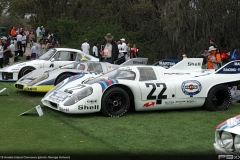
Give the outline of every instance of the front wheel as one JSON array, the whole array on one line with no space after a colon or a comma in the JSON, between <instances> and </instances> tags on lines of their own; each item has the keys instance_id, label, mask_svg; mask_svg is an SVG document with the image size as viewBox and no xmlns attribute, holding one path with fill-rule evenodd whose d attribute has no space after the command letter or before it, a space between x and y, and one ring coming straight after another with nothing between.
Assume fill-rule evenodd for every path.
<instances>
[{"instance_id":1,"label":"front wheel","mask_svg":"<svg viewBox=\"0 0 240 160\"><path fill-rule=\"evenodd\" d=\"M208 91L208 96L205 101L204 106L205 109L212 111L218 111L227 110L229 108L231 101L231 95L230 91L226 85L217 85L210 89L209 93Z\"/></svg>"},{"instance_id":2,"label":"front wheel","mask_svg":"<svg viewBox=\"0 0 240 160\"><path fill-rule=\"evenodd\" d=\"M126 114L126 113L129 109L130 105L130 100L128 95L126 91L121 88L117 87L113 87L108 90L104 94L102 98L101 107L101 112L104 116L111 117L120 117Z\"/></svg>"},{"instance_id":3,"label":"front wheel","mask_svg":"<svg viewBox=\"0 0 240 160\"><path fill-rule=\"evenodd\" d=\"M36 69L33 67L25 67L20 71L19 75L19 79L25 75L29 73L34 70Z\"/></svg>"},{"instance_id":4,"label":"front wheel","mask_svg":"<svg viewBox=\"0 0 240 160\"><path fill-rule=\"evenodd\" d=\"M56 85L65 79L72 76L72 74L68 73L67 73L60 75L57 79L55 85Z\"/></svg>"}]
</instances>

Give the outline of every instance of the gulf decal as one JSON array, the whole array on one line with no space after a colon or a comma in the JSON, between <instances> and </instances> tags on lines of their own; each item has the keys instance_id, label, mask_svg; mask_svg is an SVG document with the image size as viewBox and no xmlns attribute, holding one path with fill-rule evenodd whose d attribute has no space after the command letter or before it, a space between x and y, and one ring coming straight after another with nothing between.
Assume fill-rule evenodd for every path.
<instances>
[{"instance_id":1,"label":"gulf decal","mask_svg":"<svg viewBox=\"0 0 240 160\"><path fill-rule=\"evenodd\" d=\"M240 115L238 115L225 121L220 124L216 127L216 130L223 130L228 128L232 128L237 125L240 124Z\"/></svg>"},{"instance_id":2,"label":"gulf decal","mask_svg":"<svg viewBox=\"0 0 240 160\"><path fill-rule=\"evenodd\" d=\"M97 82L101 85L102 89L102 92L108 87L113 84L118 84L118 80L115 80L111 79L113 80L108 80Z\"/></svg>"},{"instance_id":3,"label":"gulf decal","mask_svg":"<svg viewBox=\"0 0 240 160\"><path fill-rule=\"evenodd\" d=\"M239 74L240 72L240 61L232 61L230 62L223 67L218 70L217 70L215 74Z\"/></svg>"},{"instance_id":4,"label":"gulf decal","mask_svg":"<svg viewBox=\"0 0 240 160\"><path fill-rule=\"evenodd\" d=\"M54 85L55 83L56 78L49 80L38 85L38 86L47 85Z\"/></svg>"}]
</instances>

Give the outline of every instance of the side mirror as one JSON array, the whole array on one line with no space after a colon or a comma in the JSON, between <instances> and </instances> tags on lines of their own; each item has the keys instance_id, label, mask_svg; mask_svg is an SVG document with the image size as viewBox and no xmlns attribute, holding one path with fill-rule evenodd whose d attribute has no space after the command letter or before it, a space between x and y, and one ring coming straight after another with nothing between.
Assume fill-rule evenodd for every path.
<instances>
[{"instance_id":1,"label":"side mirror","mask_svg":"<svg viewBox=\"0 0 240 160\"><path fill-rule=\"evenodd\" d=\"M49 61L54 62L56 60L53 58Z\"/></svg>"}]
</instances>

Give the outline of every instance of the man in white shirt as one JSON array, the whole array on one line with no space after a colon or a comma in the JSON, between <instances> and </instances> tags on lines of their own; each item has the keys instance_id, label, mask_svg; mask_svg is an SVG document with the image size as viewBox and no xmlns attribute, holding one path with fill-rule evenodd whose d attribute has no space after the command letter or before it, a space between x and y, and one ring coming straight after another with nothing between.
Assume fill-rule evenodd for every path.
<instances>
[{"instance_id":1,"label":"man in white shirt","mask_svg":"<svg viewBox=\"0 0 240 160\"><path fill-rule=\"evenodd\" d=\"M15 51L15 45L13 39L11 42L10 49L13 56L10 58L9 59L10 64L11 66L14 62L15 57L15 53L16 49Z\"/></svg>"},{"instance_id":2,"label":"man in white shirt","mask_svg":"<svg viewBox=\"0 0 240 160\"><path fill-rule=\"evenodd\" d=\"M123 37L121 40L120 38L122 45L122 50L124 54L125 57L125 61L127 61L128 57L127 56L127 46L125 42L125 39Z\"/></svg>"},{"instance_id":3,"label":"man in white shirt","mask_svg":"<svg viewBox=\"0 0 240 160\"><path fill-rule=\"evenodd\" d=\"M82 45L81 48L84 53L89 54L90 45L88 43L88 39L85 39L85 41Z\"/></svg>"},{"instance_id":4,"label":"man in white shirt","mask_svg":"<svg viewBox=\"0 0 240 160\"><path fill-rule=\"evenodd\" d=\"M17 49L22 51L22 35L23 34L19 33L16 38L17 38Z\"/></svg>"}]
</instances>

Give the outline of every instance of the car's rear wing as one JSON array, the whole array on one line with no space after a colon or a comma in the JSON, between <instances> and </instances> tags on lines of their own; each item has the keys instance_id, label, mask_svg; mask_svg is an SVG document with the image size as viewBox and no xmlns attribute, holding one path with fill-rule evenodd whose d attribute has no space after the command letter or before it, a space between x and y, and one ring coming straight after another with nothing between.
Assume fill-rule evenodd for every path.
<instances>
[{"instance_id":1,"label":"car's rear wing","mask_svg":"<svg viewBox=\"0 0 240 160\"><path fill-rule=\"evenodd\" d=\"M121 66L125 66L138 65L147 65L148 59L149 58L134 58L130 59L127 61L121 64Z\"/></svg>"},{"instance_id":2,"label":"car's rear wing","mask_svg":"<svg viewBox=\"0 0 240 160\"><path fill-rule=\"evenodd\" d=\"M240 74L240 60L234 60L236 61L232 61L226 64L216 71L215 74Z\"/></svg>"},{"instance_id":3,"label":"car's rear wing","mask_svg":"<svg viewBox=\"0 0 240 160\"><path fill-rule=\"evenodd\" d=\"M198 71L202 70L202 68L203 58L187 58L189 59L185 59L181 61L180 61L176 64L169 68L169 70L185 70Z\"/></svg>"}]
</instances>

